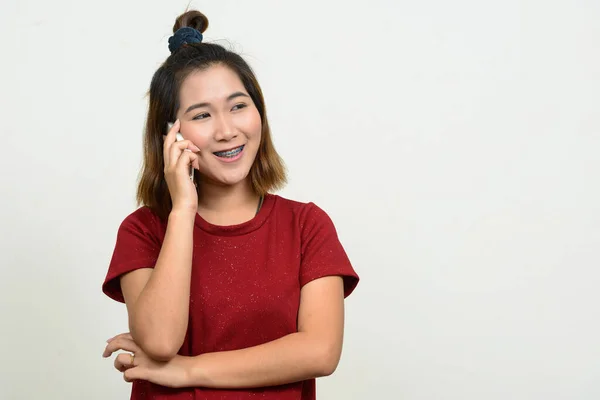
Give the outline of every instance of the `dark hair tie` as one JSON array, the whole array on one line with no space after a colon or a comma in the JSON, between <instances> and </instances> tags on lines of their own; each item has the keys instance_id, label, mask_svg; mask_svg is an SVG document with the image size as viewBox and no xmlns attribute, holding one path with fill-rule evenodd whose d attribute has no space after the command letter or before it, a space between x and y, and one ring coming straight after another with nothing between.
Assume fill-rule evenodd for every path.
<instances>
[{"instance_id":1,"label":"dark hair tie","mask_svg":"<svg viewBox=\"0 0 600 400\"><path fill-rule=\"evenodd\" d=\"M172 54L186 44L199 43L203 41L203 36L201 32L193 28L189 27L182 27L174 33L175 34L168 39L169 49Z\"/></svg>"}]
</instances>

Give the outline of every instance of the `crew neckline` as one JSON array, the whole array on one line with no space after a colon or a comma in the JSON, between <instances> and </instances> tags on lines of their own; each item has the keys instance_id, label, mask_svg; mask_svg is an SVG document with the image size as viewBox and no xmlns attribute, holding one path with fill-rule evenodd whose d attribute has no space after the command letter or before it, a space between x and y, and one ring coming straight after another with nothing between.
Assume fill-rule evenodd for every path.
<instances>
[{"instance_id":1,"label":"crew neckline","mask_svg":"<svg viewBox=\"0 0 600 400\"><path fill-rule=\"evenodd\" d=\"M198 213L196 213L194 225L206 232L218 236L235 236L247 234L261 227L269 217L276 201L277 195L265 194L262 204L257 214L251 219L243 223L232 225L216 225L207 221Z\"/></svg>"}]
</instances>

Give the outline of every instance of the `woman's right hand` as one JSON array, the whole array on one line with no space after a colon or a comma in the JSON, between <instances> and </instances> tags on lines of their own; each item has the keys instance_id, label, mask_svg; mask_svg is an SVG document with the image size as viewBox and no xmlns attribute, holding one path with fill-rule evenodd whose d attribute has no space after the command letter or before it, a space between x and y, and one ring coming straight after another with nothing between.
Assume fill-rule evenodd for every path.
<instances>
[{"instance_id":1,"label":"woman's right hand","mask_svg":"<svg viewBox=\"0 0 600 400\"><path fill-rule=\"evenodd\" d=\"M189 140L177 141L176 135L180 128L180 121L177 119L172 127L164 138L163 152L164 162L164 172L172 202L172 211L177 211L188 212L196 214L198 205L198 199L195 185L190 178L189 170L191 165L195 170L199 168L197 152L201 150Z\"/></svg>"}]
</instances>

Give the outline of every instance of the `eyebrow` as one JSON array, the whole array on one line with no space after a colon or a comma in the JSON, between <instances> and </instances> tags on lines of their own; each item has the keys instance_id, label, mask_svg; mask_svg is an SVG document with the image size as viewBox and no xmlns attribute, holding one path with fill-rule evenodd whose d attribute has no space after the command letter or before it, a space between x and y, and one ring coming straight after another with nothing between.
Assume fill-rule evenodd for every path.
<instances>
[{"instance_id":1,"label":"eyebrow","mask_svg":"<svg viewBox=\"0 0 600 400\"><path fill-rule=\"evenodd\" d=\"M197 108L201 108L210 106L210 103L206 102L202 102L204 103L200 103L194 104L188 107L184 113L185 114ZM246 94L238 91L230 95L226 98L226 101L230 101L238 97L250 97Z\"/></svg>"}]
</instances>

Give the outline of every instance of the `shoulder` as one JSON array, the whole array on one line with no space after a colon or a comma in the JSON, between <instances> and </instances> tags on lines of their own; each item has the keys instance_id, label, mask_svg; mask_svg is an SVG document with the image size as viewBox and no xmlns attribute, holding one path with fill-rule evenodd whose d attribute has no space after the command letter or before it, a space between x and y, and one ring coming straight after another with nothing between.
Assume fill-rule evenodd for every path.
<instances>
[{"instance_id":1,"label":"shoulder","mask_svg":"<svg viewBox=\"0 0 600 400\"><path fill-rule=\"evenodd\" d=\"M275 208L279 214L289 214L293 216L295 220L299 222L300 226L310 225L331 224L331 219L326 211L314 202L310 201L304 202L290 199L277 195L271 195L275 197Z\"/></svg>"},{"instance_id":2,"label":"shoulder","mask_svg":"<svg viewBox=\"0 0 600 400\"><path fill-rule=\"evenodd\" d=\"M151 233L155 234L163 230L163 223L157 215L147 206L142 206L129 214L123 219L119 227L119 231L133 231Z\"/></svg>"},{"instance_id":3,"label":"shoulder","mask_svg":"<svg viewBox=\"0 0 600 400\"><path fill-rule=\"evenodd\" d=\"M123 220L121 224L152 224L157 222L158 218L156 214L147 206L142 206L132 212L126 216Z\"/></svg>"}]
</instances>

